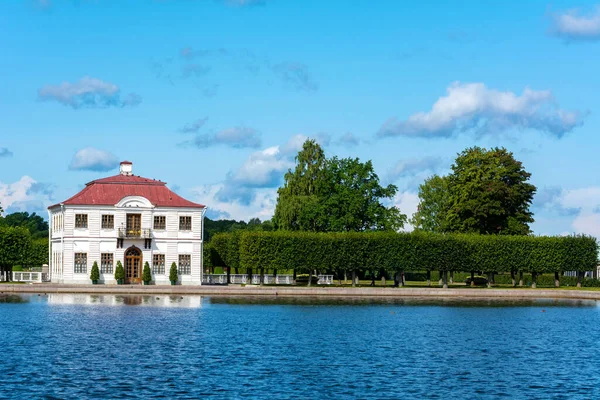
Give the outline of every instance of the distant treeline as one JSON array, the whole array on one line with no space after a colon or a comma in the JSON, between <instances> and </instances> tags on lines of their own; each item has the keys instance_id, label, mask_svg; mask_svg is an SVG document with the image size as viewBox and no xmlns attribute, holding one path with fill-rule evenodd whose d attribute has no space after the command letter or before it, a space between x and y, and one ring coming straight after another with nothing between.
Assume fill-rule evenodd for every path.
<instances>
[{"instance_id":1,"label":"distant treeline","mask_svg":"<svg viewBox=\"0 0 600 400\"><path fill-rule=\"evenodd\" d=\"M405 233L383 232L352 233L260 232L240 232L215 234L205 250L206 265L223 266L234 269L295 270L299 272L326 271L337 273L349 271L375 271L379 272L418 271L504 272L513 271L544 273L571 271L584 271L595 270L597 264L598 246L596 238L584 235L559 237L486 235L468 234L438 234L421 232Z\"/></svg>"}]
</instances>

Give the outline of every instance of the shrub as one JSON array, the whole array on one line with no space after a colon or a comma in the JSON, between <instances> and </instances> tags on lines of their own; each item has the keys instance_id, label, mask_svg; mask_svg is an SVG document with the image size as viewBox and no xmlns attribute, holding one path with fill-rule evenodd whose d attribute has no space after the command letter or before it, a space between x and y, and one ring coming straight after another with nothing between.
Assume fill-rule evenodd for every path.
<instances>
[{"instance_id":1,"label":"shrub","mask_svg":"<svg viewBox=\"0 0 600 400\"><path fill-rule=\"evenodd\" d=\"M115 280L119 281L120 280L124 280L125 278L125 272L122 264L120 260L117 262L115 270L114 275Z\"/></svg>"},{"instance_id":2,"label":"shrub","mask_svg":"<svg viewBox=\"0 0 600 400\"><path fill-rule=\"evenodd\" d=\"M173 283L178 281L178 277L177 266L175 262L173 262L170 268L169 276L169 280Z\"/></svg>"},{"instance_id":3,"label":"shrub","mask_svg":"<svg viewBox=\"0 0 600 400\"><path fill-rule=\"evenodd\" d=\"M96 282L100 279L100 275L99 268L97 262L98 261L94 261L91 271L90 279L94 282Z\"/></svg>"},{"instance_id":4,"label":"shrub","mask_svg":"<svg viewBox=\"0 0 600 400\"><path fill-rule=\"evenodd\" d=\"M146 284L150 282L152 279L152 277L150 267L148 262L146 261L144 265L142 275L142 279Z\"/></svg>"}]
</instances>

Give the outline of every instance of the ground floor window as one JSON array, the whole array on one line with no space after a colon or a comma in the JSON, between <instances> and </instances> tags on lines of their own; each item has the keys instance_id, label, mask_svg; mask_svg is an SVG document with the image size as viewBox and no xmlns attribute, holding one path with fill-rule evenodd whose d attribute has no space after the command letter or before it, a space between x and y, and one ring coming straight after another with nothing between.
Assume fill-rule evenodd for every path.
<instances>
[{"instance_id":1,"label":"ground floor window","mask_svg":"<svg viewBox=\"0 0 600 400\"><path fill-rule=\"evenodd\" d=\"M74 258L74 273L79 273L83 274L87 273L87 253L75 253Z\"/></svg>"},{"instance_id":2,"label":"ground floor window","mask_svg":"<svg viewBox=\"0 0 600 400\"><path fill-rule=\"evenodd\" d=\"M113 272L113 254L111 253L101 253L101 273L106 274L112 274Z\"/></svg>"},{"instance_id":3,"label":"ground floor window","mask_svg":"<svg viewBox=\"0 0 600 400\"><path fill-rule=\"evenodd\" d=\"M179 259L178 272L181 275L190 275L191 273L191 255L189 254L181 254L183 255L179 255Z\"/></svg>"},{"instance_id":4,"label":"ground floor window","mask_svg":"<svg viewBox=\"0 0 600 400\"><path fill-rule=\"evenodd\" d=\"M163 254L154 254L153 256L152 273L155 274L165 274L165 255Z\"/></svg>"}]
</instances>

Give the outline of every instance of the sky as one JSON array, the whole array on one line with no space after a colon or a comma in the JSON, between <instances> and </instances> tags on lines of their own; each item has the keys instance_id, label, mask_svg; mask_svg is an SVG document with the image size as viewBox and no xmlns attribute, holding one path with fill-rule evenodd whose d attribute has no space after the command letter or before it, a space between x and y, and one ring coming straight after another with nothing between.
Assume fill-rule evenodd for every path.
<instances>
[{"instance_id":1,"label":"sky","mask_svg":"<svg viewBox=\"0 0 600 400\"><path fill-rule=\"evenodd\" d=\"M538 190L532 205L536 235L583 233L600 237L600 101L600 3L583 1L530 1L526 2L337 0L8 0L0 3L0 203L6 212L27 211L47 216L46 207L69 198L94 179L117 174L120 160L130 160L134 174L165 181L178 194L209 207L209 218L268 219L273 215L277 189L306 137L319 141L328 157L355 157L372 161L382 184L396 184L399 193L389 202L409 216L416 211L418 187L430 174L447 174L456 155L467 147L506 147L524 166Z\"/></svg>"}]
</instances>

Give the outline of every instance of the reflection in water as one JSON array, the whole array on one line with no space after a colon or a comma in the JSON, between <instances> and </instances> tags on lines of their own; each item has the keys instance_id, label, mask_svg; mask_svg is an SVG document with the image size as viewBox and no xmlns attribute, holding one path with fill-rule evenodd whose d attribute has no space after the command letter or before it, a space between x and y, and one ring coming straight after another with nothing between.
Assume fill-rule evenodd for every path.
<instances>
[{"instance_id":1,"label":"reflection in water","mask_svg":"<svg viewBox=\"0 0 600 400\"><path fill-rule=\"evenodd\" d=\"M30 298L23 296L11 294L0 294L0 303L28 303Z\"/></svg>"},{"instance_id":2,"label":"reflection in water","mask_svg":"<svg viewBox=\"0 0 600 400\"><path fill-rule=\"evenodd\" d=\"M188 308L200 308L202 305L202 296L179 296L157 295L122 295L106 294L100 295L78 294L48 294L48 304L55 305L99 305L118 306L122 305L133 306L175 307Z\"/></svg>"},{"instance_id":3,"label":"reflection in water","mask_svg":"<svg viewBox=\"0 0 600 400\"><path fill-rule=\"evenodd\" d=\"M484 307L488 308L499 307L598 307L600 304L595 300L565 299L541 299L475 298L411 297L402 298L392 297L345 297L323 296L297 297L267 296L211 296L209 300L211 304L273 305L341 305L366 306L377 305L424 306L459 307Z\"/></svg>"}]
</instances>

